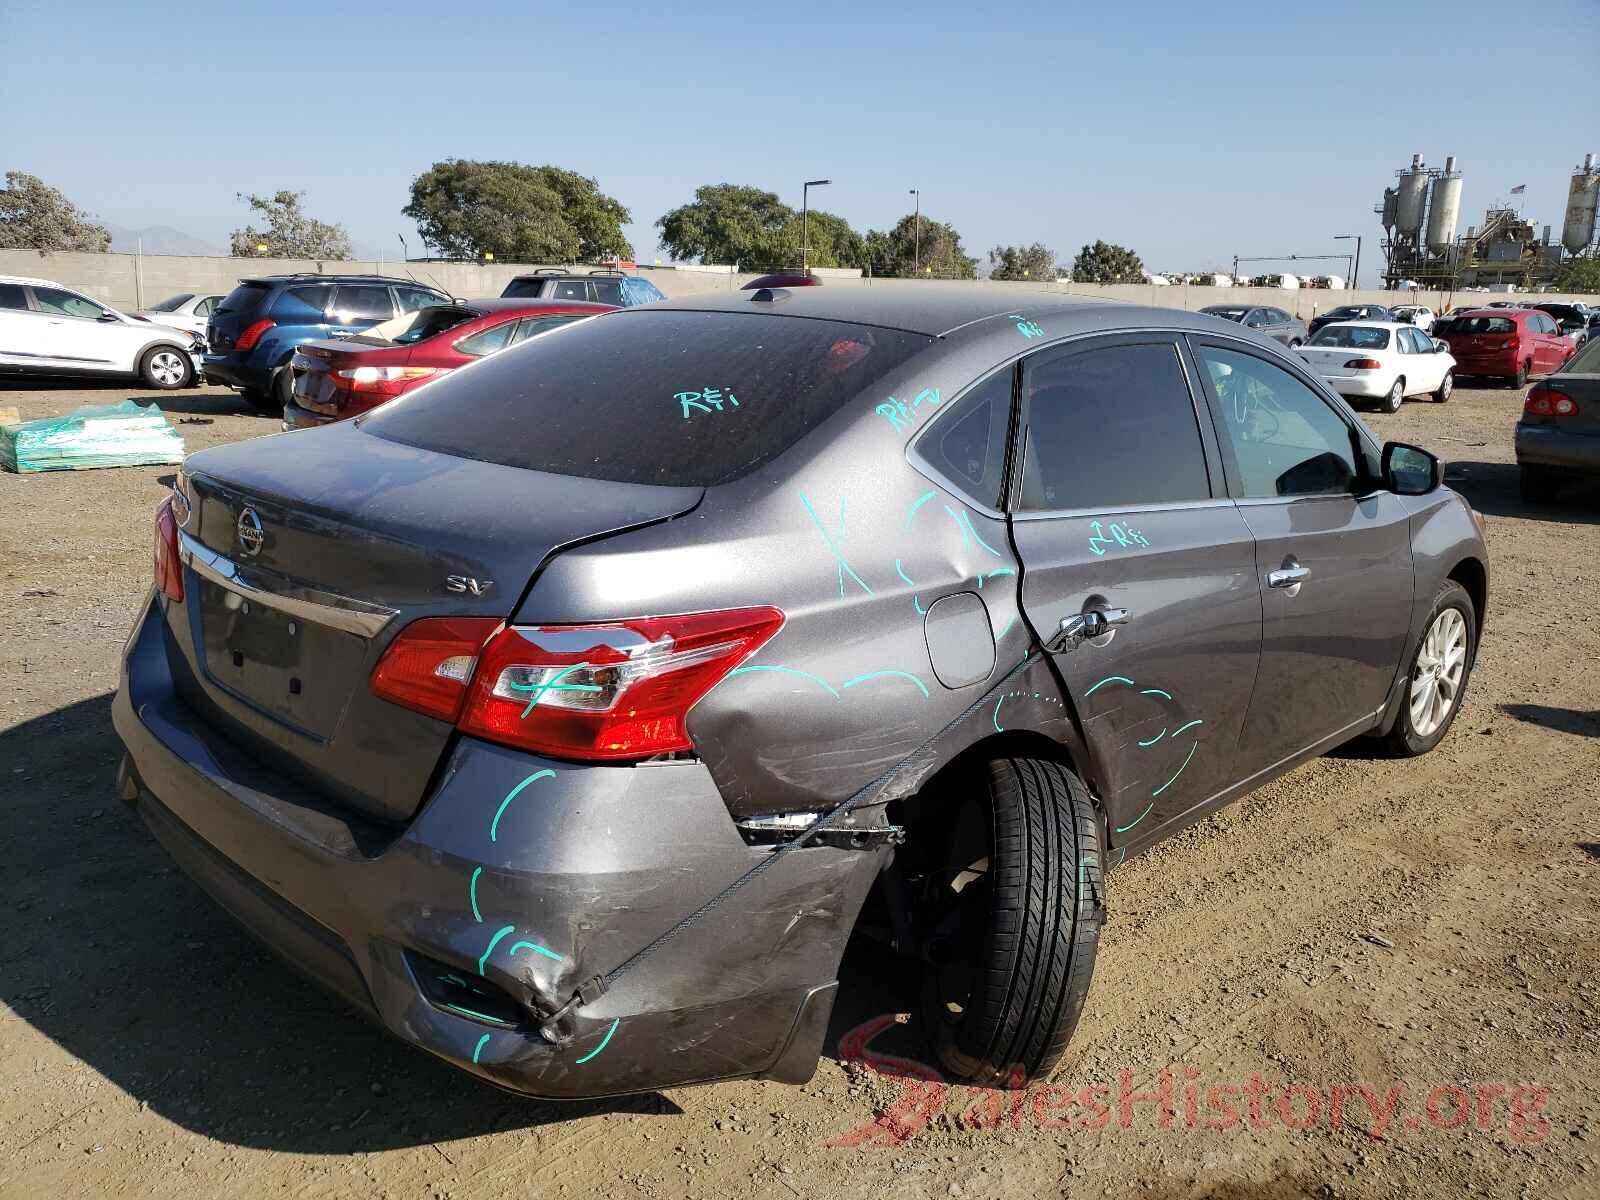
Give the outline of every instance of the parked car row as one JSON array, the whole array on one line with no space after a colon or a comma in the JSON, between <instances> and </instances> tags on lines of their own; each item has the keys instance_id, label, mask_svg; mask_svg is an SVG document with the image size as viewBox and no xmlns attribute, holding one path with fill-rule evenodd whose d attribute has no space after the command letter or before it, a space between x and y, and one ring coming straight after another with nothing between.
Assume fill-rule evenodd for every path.
<instances>
[{"instance_id":1,"label":"parked car row","mask_svg":"<svg viewBox=\"0 0 1600 1200\"><path fill-rule=\"evenodd\" d=\"M0 372L97 378L134 376L153 389L169 390L199 384L203 340L189 330L124 313L72 289L47 280L15 276L0 276Z\"/></svg>"}]
</instances>

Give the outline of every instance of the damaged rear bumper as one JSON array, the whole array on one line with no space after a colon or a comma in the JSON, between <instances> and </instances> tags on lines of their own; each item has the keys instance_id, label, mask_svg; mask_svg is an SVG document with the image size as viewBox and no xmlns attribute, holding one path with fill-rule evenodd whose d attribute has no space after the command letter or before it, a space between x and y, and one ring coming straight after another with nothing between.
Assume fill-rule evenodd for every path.
<instances>
[{"instance_id":1,"label":"damaged rear bumper","mask_svg":"<svg viewBox=\"0 0 1600 1200\"><path fill-rule=\"evenodd\" d=\"M175 860L213 898L287 960L407 1041L503 1088L540 1097L599 1096L751 1074L799 1082L813 1072L831 1010L838 962L863 899L890 849L810 848L788 854L560 1022L549 1041L538 1028L585 983L613 968L706 902L772 850L745 845L703 764L694 761L602 768L550 761L471 739L459 739L422 810L405 829L365 822L257 763L196 718L173 689L160 607L153 597L128 646L112 717L129 755L118 787Z\"/></svg>"}]
</instances>

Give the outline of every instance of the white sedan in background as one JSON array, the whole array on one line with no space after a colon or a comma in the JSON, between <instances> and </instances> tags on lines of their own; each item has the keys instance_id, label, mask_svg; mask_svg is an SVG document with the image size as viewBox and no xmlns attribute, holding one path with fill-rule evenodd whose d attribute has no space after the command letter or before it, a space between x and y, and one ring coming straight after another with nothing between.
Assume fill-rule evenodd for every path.
<instances>
[{"instance_id":1,"label":"white sedan in background","mask_svg":"<svg viewBox=\"0 0 1600 1200\"><path fill-rule=\"evenodd\" d=\"M1452 393L1455 362L1445 342L1437 341L1413 325L1394 322L1345 322L1327 325L1296 352L1330 385L1355 406L1375 404L1382 412L1398 412L1405 396L1430 395L1434 401L1447 401Z\"/></svg>"},{"instance_id":2,"label":"white sedan in background","mask_svg":"<svg viewBox=\"0 0 1600 1200\"><path fill-rule=\"evenodd\" d=\"M219 293L211 295L180 293L148 307L131 311L131 315L164 326L182 329L204 337L210 315L223 298Z\"/></svg>"},{"instance_id":3,"label":"white sedan in background","mask_svg":"<svg viewBox=\"0 0 1600 1200\"><path fill-rule=\"evenodd\" d=\"M1401 322L1411 324L1426 333L1431 334L1437 315L1429 307L1420 305L1403 305L1390 308L1391 313Z\"/></svg>"}]
</instances>

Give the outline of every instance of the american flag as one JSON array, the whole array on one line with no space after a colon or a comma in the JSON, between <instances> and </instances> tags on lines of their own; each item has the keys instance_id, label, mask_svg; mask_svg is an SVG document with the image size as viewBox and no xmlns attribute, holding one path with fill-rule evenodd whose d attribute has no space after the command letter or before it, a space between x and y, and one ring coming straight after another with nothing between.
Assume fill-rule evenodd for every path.
<instances>
[{"instance_id":1,"label":"american flag","mask_svg":"<svg viewBox=\"0 0 1600 1200\"><path fill-rule=\"evenodd\" d=\"M1526 185L1522 184L1514 187L1510 190L1510 194L1515 195L1525 193Z\"/></svg>"}]
</instances>

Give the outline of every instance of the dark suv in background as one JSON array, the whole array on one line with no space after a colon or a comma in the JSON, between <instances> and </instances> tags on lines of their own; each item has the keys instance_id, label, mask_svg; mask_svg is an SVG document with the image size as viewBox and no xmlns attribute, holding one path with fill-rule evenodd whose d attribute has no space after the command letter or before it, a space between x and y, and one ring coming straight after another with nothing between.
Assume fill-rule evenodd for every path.
<instances>
[{"instance_id":1,"label":"dark suv in background","mask_svg":"<svg viewBox=\"0 0 1600 1200\"><path fill-rule=\"evenodd\" d=\"M502 298L513 298L580 301L628 307L664 300L665 296L650 281L610 268L600 268L586 271L566 271L546 269L513 278L501 294Z\"/></svg>"},{"instance_id":2,"label":"dark suv in background","mask_svg":"<svg viewBox=\"0 0 1600 1200\"><path fill-rule=\"evenodd\" d=\"M402 313L450 302L450 297L438 289L414 282L369 275L344 276L300 274L244 279L218 304L208 324L204 374L207 382L223 384L238 390L253 407L270 412L281 411L288 400L291 383L288 367L296 347L309 341L350 336Z\"/></svg>"}]
</instances>

